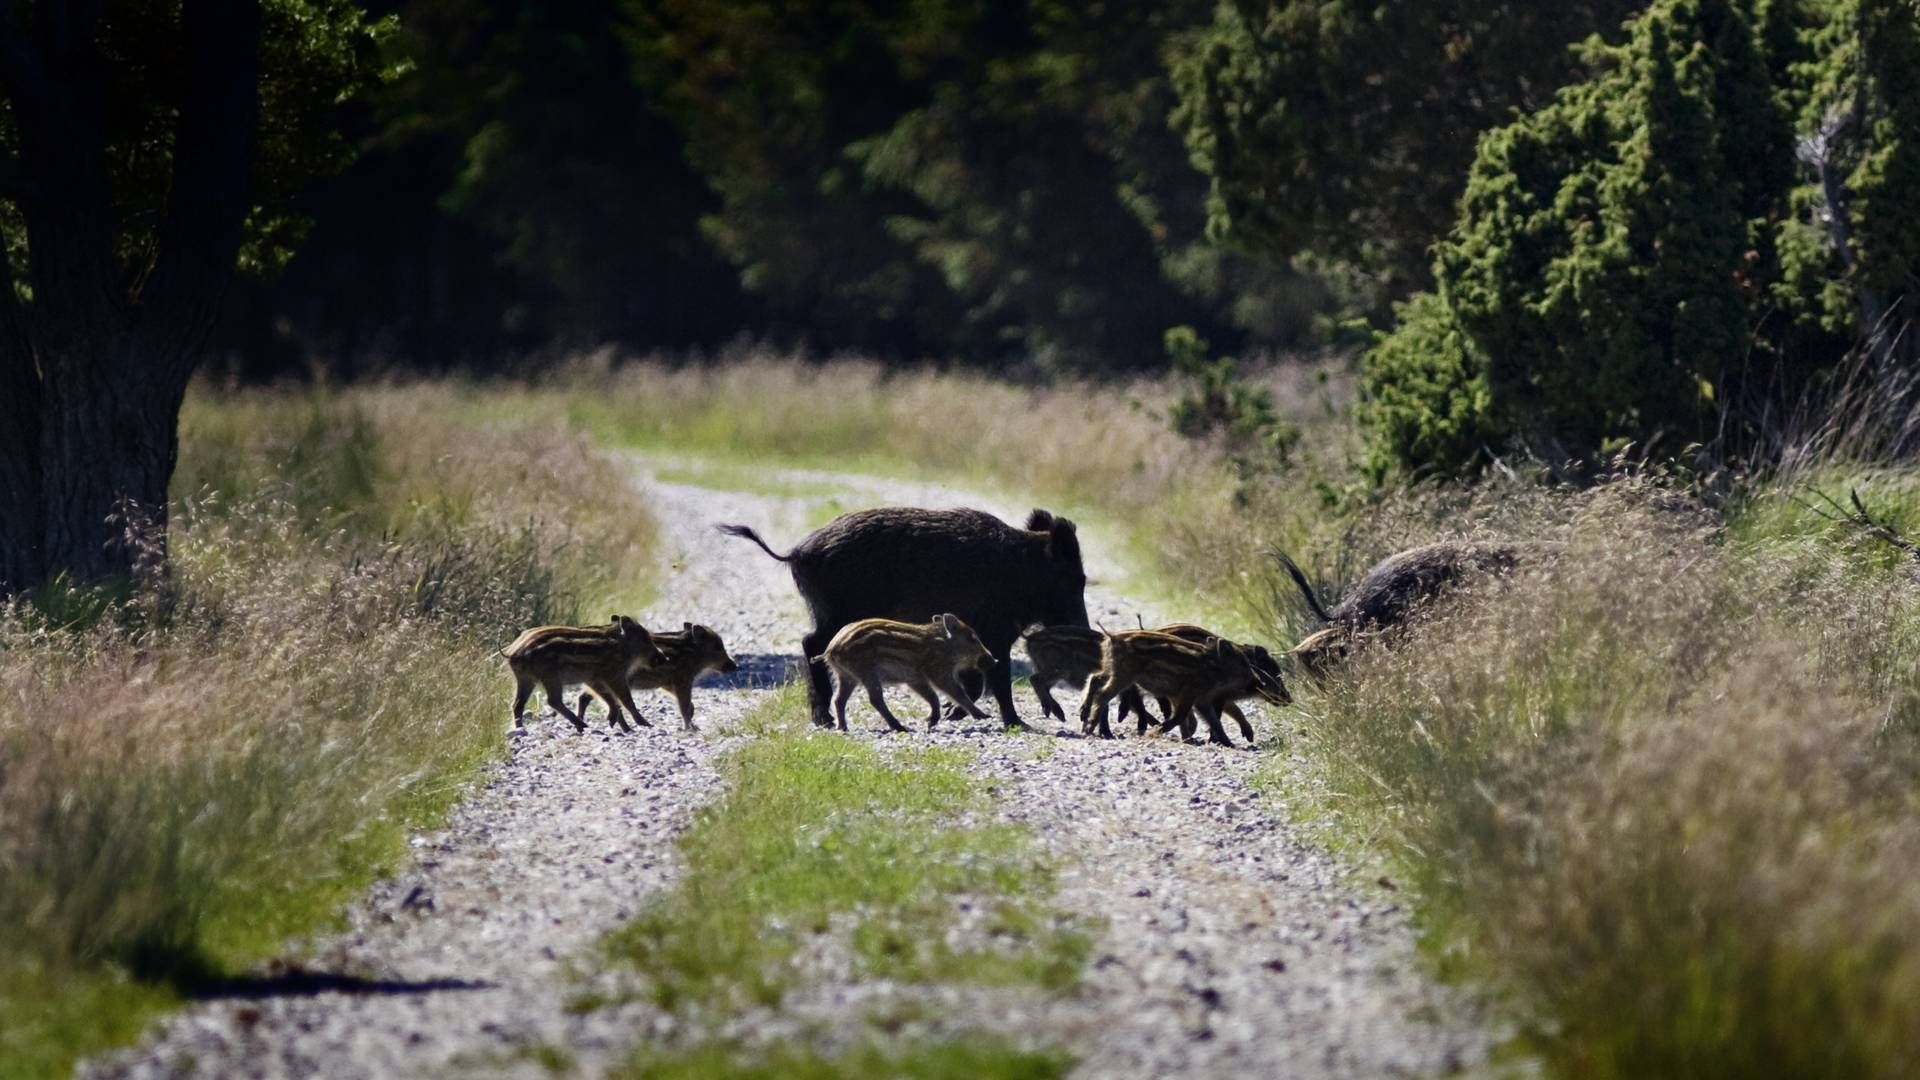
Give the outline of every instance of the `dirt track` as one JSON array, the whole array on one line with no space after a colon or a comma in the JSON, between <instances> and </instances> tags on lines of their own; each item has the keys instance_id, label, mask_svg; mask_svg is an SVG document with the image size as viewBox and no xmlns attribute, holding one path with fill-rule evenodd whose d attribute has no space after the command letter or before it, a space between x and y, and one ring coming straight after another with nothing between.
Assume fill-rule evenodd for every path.
<instances>
[{"instance_id":1,"label":"dirt track","mask_svg":"<svg viewBox=\"0 0 1920 1080\"><path fill-rule=\"evenodd\" d=\"M643 465L638 471L660 509L672 565L646 622L670 626L694 619L719 628L743 667L725 680L712 676L695 692L703 736L684 735L664 694L640 700L655 726L633 736L575 735L563 720L544 712L441 831L415 838L413 864L354 905L350 930L288 949L293 960L162 1022L139 1047L88 1062L86 1077L549 1075L530 1053L535 1046L561 1047L585 1076L618 1063L636 1038L671 1037L671 1021L638 1004L581 1013L568 1010L593 943L674 878L674 839L696 810L721 794L714 762L742 737L733 727L795 658L805 615L784 568L748 545L716 536L713 522L746 521L782 547L822 513L819 498L733 492L656 481ZM799 1018L860 1017L844 1005L893 994L931 999L941 1007L934 1031L989 1030L1072 1049L1085 1076L1363 1076L1439 1074L1482 1059L1488 1038L1462 999L1421 976L1393 893L1355 882L1248 787L1257 755L1145 738L1104 743L1059 730L1042 753L1039 739L946 725L904 738L968 745L1000 813L1027 824L1061 863L1059 905L1107 920L1081 990L1062 1000L1027 991L870 987L822 976L780 1008L800 1031ZM1016 520L1027 509L932 486L797 470L774 475L808 492L833 487L837 509L880 504L977 505ZM1132 624L1136 607L1096 588L1088 604L1109 625ZM1092 532L1086 538L1093 577L1114 579ZM877 716L856 707L857 737L883 739ZM1039 721L1031 696L1016 694L1028 721ZM1264 738L1275 722L1253 713Z\"/></svg>"}]
</instances>

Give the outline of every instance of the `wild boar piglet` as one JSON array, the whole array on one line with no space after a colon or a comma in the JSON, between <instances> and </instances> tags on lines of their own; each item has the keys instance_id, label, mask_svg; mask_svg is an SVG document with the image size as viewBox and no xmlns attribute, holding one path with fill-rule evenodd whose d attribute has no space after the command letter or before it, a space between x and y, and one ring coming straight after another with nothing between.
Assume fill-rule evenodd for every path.
<instances>
[{"instance_id":1,"label":"wild boar piglet","mask_svg":"<svg viewBox=\"0 0 1920 1080\"><path fill-rule=\"evenodd\" d=\"M1170 634L1141 630L1108 634L1102 645L1102 669L1092 677L1081 711L1083 731L1111 739L1106 712L1108 702L1131 686L1165 699L1171 713L1165 726L1188 726L1196 713L1208 723L1210 742L1232 746L1219 722L1221 703L1257 693L1277 701L1287 696L1277 680L1277 665L1268 657L1275 674L1271 677L1256 668L1251 650L1219 637L1201 643ZM1243 734L1251 741L1251 726L1243 726Z\"/></svg>"},{"instance_id":2,"label":"wild boar piglet","mask_svg":"<svg viewBox=\"0 0 1920 1080\"><path fill-rule=\"evenodd\" d=\"M652 668L636 669L628 675L627 685L635 690L666 689L675 697L686 730L699 731L693 720L694 708L692 689L699 676L709 670L727 674L736 671L739 665L728 652L720 635L705 625L683 622L683 630L676 632L656 632L651 637L666 659ZM587 695L583 691L579 709L584 713Z\"/></svg>"},{"instance_id":3,"label":"wild boar piglet","mask_svg":"<svg viewBox=\"0 0 1920 1080\"><path fill-rule=\"evenodd\" d=\"M1178 726L1184 739L1194 736L1196 719L1205 719L1209 728L1209 742L1230 746L1219 721L1223 714L1236 720L1243 738L1250 744L1256 741L1252 726L1236 703L1256 697L1276 706L1291 705L1292 699L1283 679L1277 659L1263 646L1242 644L1217 638L1212 646L1217 680L1212 690L1182 716L1177 710L1168 712L1158 731L1163 734Z\"/></svg>"},{"instance_id":4,"label":"wild boar piglet","mask_svg":"<svg viewBox=\"0 0 1920 1080\"><path fill-rule=\"evenodd\" d=\"M1254 739L1252 726L1236 702L1252 696L1258 696L1276 705L1291 705L1291 697L1282 679L1278 663L1268 650L1261 646L1232 643L1240 652L1226 659L1222 684L1212 704L1223 714L1235 720L1245 739L1251 743ZM1178 623L1155 628L1157 632L1204 644L1223 638L1208 628L1190 623ZM1157 700L1162 713L1161 734L1174 727L1175 720L1170 701L1164 697ZM1140 708L1138 734L1145 735L1151 720L1145 710ZM1127 712L1124 695L1118 719L1124 724ZM1186 736L1192 736L1191 716L1183 729ZM1246 663L1243 671L1237 656L1243 656Z\"/></svg>"},{"instance_id":5,"label":"wild boar piglet","mask_svg":"<svg viewBox=\"0 0 1920 1080\"><path fill-rule=\"evenodd\" d=\"M849 624L836 633L819 659L834 671L839 683L834 703L839 730L847 730L846 706L856 686L865 686L870 701L893 731L906 731L884 701L883 686L888 683L905 684L927 701L931 710L927 723L930 731L940 718L940 692L945 694L975 719L988 719L959 685L959 672L991 666L996 659L967 624L951 613L942 613L926 624L900 622L884 619L865 619Z\"/></svg>"},{"instance_id":6,"label":"wild boar piglet","mask_svg":"<svg viewBox=\"0 0 1920 1080\"><path fill-rule=\"evenodd\" d=\"M517 683L513 712L516 729L523 726L526 705L536 683L544 689L548 703L580 731L586 730L583 695L580 715L568 709L563 694L566 685L582 684L608 707L609 718L627 732L632 730L620 713L622 704L639 724L645 725L627 689L630 674L662 664L666 658L645 627L625 615L615 615L603 626L544 626L527 630L501 651Z\"/></svg>"}]
</instances>

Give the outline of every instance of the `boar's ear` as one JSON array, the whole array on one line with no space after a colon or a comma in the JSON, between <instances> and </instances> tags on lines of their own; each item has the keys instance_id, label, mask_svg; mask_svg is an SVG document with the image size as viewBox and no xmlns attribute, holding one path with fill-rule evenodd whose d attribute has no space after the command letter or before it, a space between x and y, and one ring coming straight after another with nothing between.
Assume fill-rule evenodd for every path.
<instances>
[{"instance_id":1,"label":"boar's ear","mask_svg":"<svg viewBox=\"0 0 1920 1080\"><path fill-rule=\"evenodd\" d=\"M1024 527L1027 531L1042 532L1049 531L1055 520L1051 513L1043 509L1034 508L1027 519Z\"/></svg>"},{"instance_id":2,"label":"boar's ear","mask_svg":"<svg viewBox=\"0 0 1920 1080\"><path fill-rule=\"evenodd\" d=\"M695 626L689 621L683 621L683 632L691 632Z\"/></svg>"},{"instance_id":3,"label":"boar's ear","mask_svg":"<svg viewBox=\"0 0 1920 1080\"><path fill-rule=\"evenodd\" d=\"M937 617L937 621L943 630L946 638L954 638L958 622L957 616L951 613L943 613Z\"/></svg>"},{"instance_id":4,"label":"boar's ear","mask_svg":"<svg viewBox=\"0 0 1920 1080\"><path fill-rule=\"evenodd\" d=\"M1211 647L1213 652L1218 655L1223 656L1227 655L1229 648L1227 640L1219 637L1214 637L1211 643Z\"/></svg>"},{"instance_id":5,"label":"boar's ear","mask_svg":"<svg viewBox=\"0 0 1920 1080\"><path fill-rule=\"evenodd\" d=\"M1064 518L1055 518L1049 531L1048 553L1051 560L1057 563L1079 566L1081 562L1081 551L1077 536L1077 529L1073 522Z\"/></svg>"}]
</instances>

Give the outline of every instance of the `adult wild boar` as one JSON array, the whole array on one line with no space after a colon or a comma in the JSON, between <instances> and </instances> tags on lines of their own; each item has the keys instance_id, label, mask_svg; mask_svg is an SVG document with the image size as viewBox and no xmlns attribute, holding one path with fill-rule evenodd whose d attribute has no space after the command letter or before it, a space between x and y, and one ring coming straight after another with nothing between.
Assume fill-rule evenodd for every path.
<instances>
[{"instance_id":1,"label":"adult wild boar","mask_svg":"<svg viewBox=\"0 0 1920 1080\"><path fill-rule=\"evenodd\" d=\"M774 558L786 562L814 620L814 629L802 639L803 656L807 658L812 721L821 726L831 726L828 671L817 659L840 628L860 619L877 618L924 623L943 613L952 613L973 628L996 660L984 672L1006 727L1024 727L1013 704L1009 663L1011 645L1030 624L1088 626L1084 600L1085 575L1075 524L1036 508L1021 529L975 509L937 510L893 507L844 514L801 540L785 555L776 552L748 526L720 525L724 533L753 541ZM982 675L968 672L962 683L970 698L979 696Z\"/></svg>"},{"instance_id":2,"label":"adult wild boar","mask_svg":"<svg viewBox=\"0 0 1920 1080\"><path fill-rule=\"evenodd\" d=\"M1303 639L1291 652L1304 673L1316 680L1326 675L1364 635L1401 627L1436 598L1462 582L1503 574L1526 562L1550 557L1564 546L1555 542L1439 541L1404 550L1377 562L1332 608L1324 607L1302 570L1284 553L1273 552L1292 578L1314 614L1328 625Z\"/></svg>"}]
</instances>

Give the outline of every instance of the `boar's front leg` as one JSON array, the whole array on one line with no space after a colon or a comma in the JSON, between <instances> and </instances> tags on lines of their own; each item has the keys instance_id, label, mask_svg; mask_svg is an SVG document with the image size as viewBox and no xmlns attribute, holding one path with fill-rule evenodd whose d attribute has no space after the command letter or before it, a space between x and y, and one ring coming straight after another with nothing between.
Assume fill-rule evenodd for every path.
<instances>
[{"instance_id":1,"label":"boar's front leg","mask_svg":"<svg viewBox=\"0 0 1920 1080\"><path fill-rule=\"evenodd\" d=\"M1256 741L1253 729L1249 721L1238 705L1230 700L1221 704L1221 712L1236 721L1244 738L1250 746Z\"/></svg>"},{"instance_id":2,"label":"boar's front leg","mask_svg":"<svg viewBox=\"0 0 1920 1080\"><path fill-rule=\"evenodd\" d=\"M819 658L840 626L822 624L803 638L802 645L808 680L808 695L812 721L815 726L829 728L833 727L833 719L828 710L829 695L832 691L831 678L827 664ZM843 716L840 729L846 729Z\"/></svg>"},{"instance_id":3,"label":"boar's front leg","mask_svg":"<svg viewBox=\"0 0 1920 1080\"><path fill-rule=\"evenodd\" d=\"M628 684L624 679L613 680L609 685L610 689L639 726L651 726L637 707Z\"/></svg>"},{"instance_id":4,"label":"boar's front leg","mask_svg":"<svg viewBox=\"0 0 1920 1080\"><path fill-rule=\"evenodd\" d=\"M692 683L690 678L674 682L671 688L683 720L685 730L693 732L699 731L693 720L694 706L692 695Z\"/></svg>"},{"instance_id":5,"label":"boar's front leg","mask_svg":"<svg viewBox=\"0 0 1920 1080\"><path fill-rule=\"evenodd\" d=\"M1002 659L992 663L987 674L987 679L999 709L1004 728L1032 732L1033 728L1019 718L1013 697L1010 660ZM1010 643L1000 647L995 655L1009 656ZM973 703L970 697L968 703Z\"/></svg>"},{"instance_id":6,"label":"boar's front leg","mask_svg":"<svg viewBox=\"0 0 1920 1080\"><path fill-rule=\"evenodd\" d=\"M949 676L940 684L940 689L955 701L956 705L970 717L977 720L985 721L989 719L986 713L979 708L972 699L966 697L959 680Z\"/></svg>"}]
</instances>

